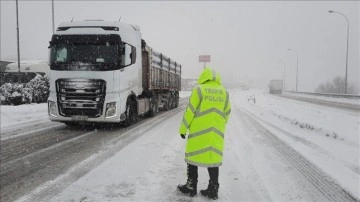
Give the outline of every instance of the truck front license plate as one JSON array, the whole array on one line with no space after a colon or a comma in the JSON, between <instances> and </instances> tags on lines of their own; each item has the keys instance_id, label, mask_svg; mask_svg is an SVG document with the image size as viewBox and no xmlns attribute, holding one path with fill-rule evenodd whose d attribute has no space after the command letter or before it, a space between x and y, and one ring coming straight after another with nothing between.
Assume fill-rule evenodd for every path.
<instances>
[{"instance_id":1,"label":"truck front license plate","mask_svg":"<svg viewBox=\"0 0 360 202\"><path fill-rule=\"evenodd\" d=\"M72 116L72 120L75 121L87 121L88 120L88 116Z\"/></svg>"}]
</instances>

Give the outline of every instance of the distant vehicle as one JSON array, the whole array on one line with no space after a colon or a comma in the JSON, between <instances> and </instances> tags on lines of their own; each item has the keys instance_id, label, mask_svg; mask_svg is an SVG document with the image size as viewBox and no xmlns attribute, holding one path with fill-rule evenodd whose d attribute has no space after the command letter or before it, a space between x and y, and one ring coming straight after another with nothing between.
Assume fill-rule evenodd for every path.
<instances>
[{"instance_id":1,"label":"distant vehicle","mask_svg":"<svg viewBox=\"0 0 360 202\"><path fill-rule=\"evenodd\" d=\"M126 24L121 22L113 22L98 20L87 20L75 22L65 22L60 24L50 42L50 93L48 101L48 109L50 120L72 125L78 122L94 122L123 123L128 126L137 121L138 116L145 115L154 116L160 108L167 110L179 107L179 92L181 88L181 65L163 54L154 50L145 43L141 36L140 28L135 25Z\"/></svg>"},{"instance_id":2,"label":"distant vehicle","mask_svg":"<svg viewBox=\"0 0 360 202\"><path fill-rule=\"evenodd\" d=\"M50 68L46 61L21 61L20 64L20 73L19 71L18 64L17 62L11 63L6 66L5 71L3 74L3 78L1 82L1 84L6 83L15 83L19 82L22 83L26 83L28 82L36 76L36 74L39 74L43 76L49 74Z\"/></svg>"},{"instance_id":3,"label":"distant vehicle","mask_svg":"<svg viewBox=\"0 0 360 202\"><path fill-rule=\"evenodd\" d=\"M283 85L283 80L271 80L269 86L269 90L270 94L280 94L282 93Z\"/></svg>"}]
</instances>

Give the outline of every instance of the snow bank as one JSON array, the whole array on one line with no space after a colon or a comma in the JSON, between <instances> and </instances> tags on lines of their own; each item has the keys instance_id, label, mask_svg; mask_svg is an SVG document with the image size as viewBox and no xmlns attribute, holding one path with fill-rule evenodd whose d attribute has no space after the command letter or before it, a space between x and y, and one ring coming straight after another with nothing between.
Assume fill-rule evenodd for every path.
<instances>
[{"instance_id":1,"label":"snow bank","mask_svg":"<svg viewBox=\"0 0 360 202\"><path fill-rule=\"evenodd\" d=\"M352 98L340 98L325 96L320 96L308 94L295 93L287 92L283 92L284 95L286 95L298 97L311 98L319 100L329 101L338 103L342 103L351 104L360 105L360 99Z\"/></svg>"},{"instance_id":2,"label":"snow bank","mask_svg":"<svg viewBox=\"0 0 360 202\"><path fill-rule=\"evenodd\" d=\"M25 123L34 122L38 122L49 119L48 118L47 107L47 103L43 103L39 104L27 104L16 106L1 105L0 107L1 123L1 130L2 130L6 127L18 127Z\"/></svg>"},{"instance_id":3,"label":"snow bank","mask_svg":"<svg viewBox=\"0 0 360 202\"><path fill-rule=\"evenodd\" d=\"M360 154L359 150L360 122L360 114L357 110L352 111L318 105L289 99L279 98L276 96L270 95L266 92L259 91L243 92L237 91L232 94L238 101L234 105L254 115L259 119L264 121L263 125L280 138L285 141L302 155L329 175L339 184L355 197L360 198L359 188L360 176ZM254 95L257 103L249 102L248 98ZM344 98L331 98L337 102L341 102Z\"/></svg>"}]
</instances>

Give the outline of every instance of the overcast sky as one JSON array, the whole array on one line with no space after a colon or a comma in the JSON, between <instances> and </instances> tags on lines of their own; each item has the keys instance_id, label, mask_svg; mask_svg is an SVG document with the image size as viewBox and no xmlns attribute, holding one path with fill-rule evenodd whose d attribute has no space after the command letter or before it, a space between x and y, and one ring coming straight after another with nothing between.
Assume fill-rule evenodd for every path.
<instances>
[{"instance_id":1,"label":"overcast sky","mask_svg":"<svg viewBox=\"0 0 360 202\"><path fill-rule=\"evenodd\" d=\"M334 10L343 13L348 17L350 24L348 70L348 82L358 86L360 82L359 42L360 30L360 6L359 1L257 1L253 2L243 1L222 2L218 1L135 1L131 2L121 1L55 1L55 27L63 21L90 19L100 19L116 21L121 17L122 22L140 25L142 36L149 46L181 63L183 67L183 78L197 78L204 65L198 62L198 56L202 54L211 54L211 61L209 65L220 72L224 81L244 81L259 86L267 86L269 79L282 79L284 66L286 70L285 78L287 90L294 90L296 81L296 53L287 49L297 50L299 59L298 86L298 91L314 91L319 84L332 80L336 76L345 76L347 23L344 17L338 14L329 14L327 10ZM19 1L19 19L21 59L32 60L46 60L48 56L48 43L52 34L51 1ZM7 1L1 0L1 60L16 60L16 8L15 0Z\"/></svg>"}]
</instances>

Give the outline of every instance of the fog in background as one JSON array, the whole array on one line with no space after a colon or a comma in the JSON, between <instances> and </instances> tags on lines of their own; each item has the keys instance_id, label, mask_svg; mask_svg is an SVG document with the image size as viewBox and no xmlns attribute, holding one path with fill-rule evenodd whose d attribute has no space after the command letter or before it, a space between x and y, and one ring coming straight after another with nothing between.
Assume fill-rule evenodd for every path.
<instances>
[{"instance_id":1,"label":"fog in background","mask_svg":"<svg viewBox=\"0 0 360 202\"><path fill-rule=\"evenodd\" d=\"M348 83L360 86L360 80L359 43L360 5L358 1L322 1L315 2L305 1L258 1L253 2L241 1L222 2L218 1L148 1L144 2L140 1L129 2L123 1L55 1L55 27L63 21L90 19L100 19L116 21L121 17L122 22L139 25L144 38L149 46L181 63L183 67L183 78L197 78L203 68L203 64L198 62L198 56L202 54L211 54L211 61L209 65L220 72L224 82L247 82L253 87L266 88L270 79L283 79L283 68L286 67L286 90L295 90L296 76L296 53L287 49L294 49L298 51L299 61L299 76L298 91L304 91L313 92L318 85L331 80L337 76L345 77L346 43L347 25L344 17L337 14L330 14L327 10L334 10L343 13L348 17L350 24L349 53L348 64ZM47 60L48 54L48 42L51 38L52 32L51 1L19 1L19 16L21 60ZM1 2L1 60L16 60L16 7L15 0Z\"/></svg>"}]
</instances>

